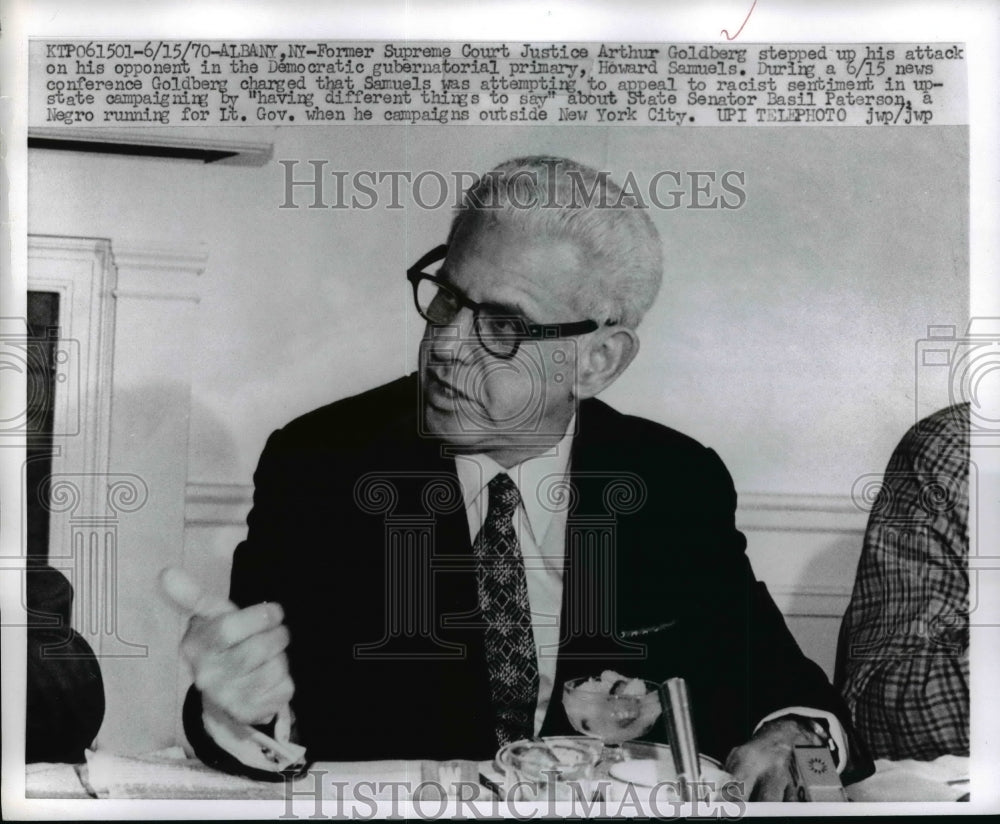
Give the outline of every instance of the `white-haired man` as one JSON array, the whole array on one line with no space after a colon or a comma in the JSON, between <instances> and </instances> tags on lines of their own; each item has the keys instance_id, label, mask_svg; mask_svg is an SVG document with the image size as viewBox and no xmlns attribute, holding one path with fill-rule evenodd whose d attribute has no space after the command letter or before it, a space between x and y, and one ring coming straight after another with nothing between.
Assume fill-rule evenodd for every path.
<instances>
[{"instance_id":1,"label":"white-haired man","mask_svg":"<svg viewBox=\"0 0 1000 824\"><path fill-rule=\"evenodd\" d=\"M391 758L491 758L499 745L517 738L572 732L561 699L566 680L610 670L659 682L676 675L688 680L701 750L722 759L755 799L791 798L790 755L795 744L830 745L842 767L861 752L847 731L848 712L819 669L802 655L745 557L745 540L734 526L735 494L730 476L715 453L673 430L613 410L595 398L627 369L639 349L637 326L659 290L662 263L659 237L647 214L604 174L563 158L535 157L505 162L471 188L454 219L447 243L424 256L407 272L417 309L426 322L418 373L310 413L273 434L261 456L247 540L235 551L230 604L211 603L177 577L165 581L175 600L194 612L183 646L196 678L184 710L187 733L200 757L219 768L256 774L290 763L284 741L296 741L310 761Z\"/></svg>"}]
</instances>

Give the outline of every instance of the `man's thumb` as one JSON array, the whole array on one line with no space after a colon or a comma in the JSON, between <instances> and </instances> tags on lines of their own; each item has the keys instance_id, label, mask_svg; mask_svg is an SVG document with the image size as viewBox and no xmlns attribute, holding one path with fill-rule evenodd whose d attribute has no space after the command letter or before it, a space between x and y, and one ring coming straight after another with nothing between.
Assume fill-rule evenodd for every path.
<instances>
[{"instance_id":1,"label":"man's thumb","mask_svg":"<svg viewBox=\"0 0 1000 824\"><path fill-rule=\"evenodd\" d=\"M167 567L160 572L159 584L162 594L176 607L183 611L204 618L211 618L237 609L231 602L222 596L205 591L193 577L182 569L174 567Z\"/></svg>"}]
</instances>

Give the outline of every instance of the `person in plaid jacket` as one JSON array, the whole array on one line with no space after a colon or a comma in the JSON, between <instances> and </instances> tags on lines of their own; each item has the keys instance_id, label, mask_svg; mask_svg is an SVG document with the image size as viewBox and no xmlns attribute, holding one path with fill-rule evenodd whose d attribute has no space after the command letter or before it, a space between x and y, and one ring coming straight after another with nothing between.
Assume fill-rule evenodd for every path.
<instances>
[{"instance_id":1,"label":"person in plaid jacket","mask_svg":"<svg viewBox=\"0 0 1000 824\"><path fill-rule=\"evenodd\" d=\"M903 438L889 461L881 489L870 515L853 593L841 630L836 682L848 704L859 732L866 740L874 758L932 760L944 754L969 755L969 455L969 404L948 407L918 422Z\"/></svg>"}]
</instances>

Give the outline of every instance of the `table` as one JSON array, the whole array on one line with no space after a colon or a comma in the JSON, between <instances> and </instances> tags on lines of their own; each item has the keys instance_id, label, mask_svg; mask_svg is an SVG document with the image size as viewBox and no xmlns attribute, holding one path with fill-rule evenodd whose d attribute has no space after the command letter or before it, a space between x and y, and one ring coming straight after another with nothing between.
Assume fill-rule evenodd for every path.
<instances>
[{"instance_id":1,"label":"table","mask_svg":"<svg viewBox=\"0 0 1000 824\"><path fill-rule=\"evenodd\" d=\"M158 799L197 799L284 800L286 789L282 783L259 782L223 774L187 757L179 746L141 757L89 752L87 765L60 764L27 765L26 794L28 798L84 799L91 798ZM969 794L969 784L960 782L969 776L969 758L944 756L932 762L877 760L874 776L846 788L850 799L857 802L912 801L956 801ZM294 782L293 788L304 793L313 791L316 773L321 774L323 798L334 798L346 788L361 781L387 785L387 790L370 792L375 799L390 801L393 785L415 787L424 782L438 782L442 780L441 763L428 761L376 761L347 763L315 763L310 774ZM490 764L470 762L444 762L447 774L478 785L479 772L491 773Z\"/></svg>"}]
</instances>

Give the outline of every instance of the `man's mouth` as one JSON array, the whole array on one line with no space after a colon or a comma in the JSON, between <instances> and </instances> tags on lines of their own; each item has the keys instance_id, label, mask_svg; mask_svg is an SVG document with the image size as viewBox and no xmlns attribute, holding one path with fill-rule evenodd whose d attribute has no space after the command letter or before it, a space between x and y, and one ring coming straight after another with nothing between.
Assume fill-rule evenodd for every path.
<instances>
[{"instance_id":1,"label":"man's mouth","mask_svg":"<svg viewBox=\"0 0 1000 824\"><path fill-rule=\"evenodd\" d=\"M437 373L428 370L426 374L427 378L426 395L430 405L448 412L456 401L469 401L468 396L456 388L449 382L440 377ZM442 405L442 400L447 405Z\"/></svg>"}]
</instances>

